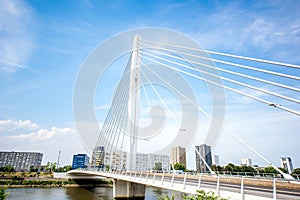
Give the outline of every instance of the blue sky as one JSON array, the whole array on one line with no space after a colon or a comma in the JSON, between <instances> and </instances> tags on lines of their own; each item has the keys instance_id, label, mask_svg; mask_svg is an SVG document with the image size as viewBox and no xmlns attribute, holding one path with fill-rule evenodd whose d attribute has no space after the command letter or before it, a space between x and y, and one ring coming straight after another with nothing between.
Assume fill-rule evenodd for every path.
<instances>
[{"instance_id":1,"label":"blue sky","mask_svg":"<svg viewBox=\"0 0 300 200\"><path fill-rule=\"evenodd\" d=\"M31 151L41 151L45 153L44 161L56 161L58 150L62 149L62 164L70 163L72 153L87 152L81 145L73 120L72 99L74 84L81 65L88 55L97 45L113 35L136 28L149 27L155 27L171 29L187 35L192 38L205 49L296 64L300 65L300 1L292 1L91 1L87 0L61 1L17 1L0 0L0 135L1 139L0 150ZM296 166L300 167L299 148L297 143L299 136L296 131L300 128L299 118L280 111L274 111L227 92L227 103L226 124L273 162L279 166L279 156L291 156ZM252 157L255 163L262 163L251 154L227 156L231 153L244 148L224 134L215 149L221 160L225 164L230 161L239 163L241 157ZM290 82L289 84L299 88L299 82ZM244 100L249 107L240 105ZM299 94L295 97L299 99Z\"/></svg>"}]
</instances>

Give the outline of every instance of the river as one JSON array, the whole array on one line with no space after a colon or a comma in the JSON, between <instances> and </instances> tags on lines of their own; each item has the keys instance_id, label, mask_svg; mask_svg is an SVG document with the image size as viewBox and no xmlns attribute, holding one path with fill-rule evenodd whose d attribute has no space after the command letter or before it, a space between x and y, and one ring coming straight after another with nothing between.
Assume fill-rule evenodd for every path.
<instances>
[{"instance_id":1,"label":"river","mask_svg":"<svg viewBox=\"0 0 300 200\"><path fill-rule=\"evenodd\" d=\"M6 191L10 193L6 200L112 200L112 194L113 192L112 187L99 187L77 188L73 187L69 188L60 187L62 188L8 188ZM145 200L157 200L159 196L164 196L166 195L171 196L174 194L175 199L181 199L182 193L175 192L152 187L146 187L146 193Z\"/></svg>"}]
</instances>

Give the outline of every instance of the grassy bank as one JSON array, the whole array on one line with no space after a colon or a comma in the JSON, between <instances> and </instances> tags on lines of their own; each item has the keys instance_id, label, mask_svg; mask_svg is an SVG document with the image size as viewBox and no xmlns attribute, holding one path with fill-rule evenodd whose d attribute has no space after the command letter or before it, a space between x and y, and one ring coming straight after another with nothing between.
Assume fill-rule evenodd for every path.
<instances>
[{"instance_id":1,"label":"grassy bank","mask_svg":"<svg viewBox=\"0 0 300 200\"><path fill-rule=\"evenodd\" d=\"M16 188L21 187L75 187L96 186L108 186L112 185L112 182L108 180L84 180L80 182L69 179L57 179L53 178L53 174L48 172L40 172L42 173L36 172L4 172L0 173L0 187L8 187L12 188L12 187Z\"/></svg>"},{"instance_id":2,"label":"grassy bank","mask_svg":"<svg viewBox=\"0 0 300 200\"><path fill-rule=\"evenodd\" d=\"M36 178L53 178L53 173L49 172L0 172L0 178L5 179L19 178L19 179Z\"/></svg>"},{"instance_id":3,"label":"grassy bank","mask_svg":"<svg viewBox=\"0 0 300 200\"><path fill-rule=\"evenodd\" d=\"M18 188L19 187L75 187L94 186L109 186L112 184L111 181L101 180L95 182L95 181L91 184L86 183L84 184L79 184L73 180L0 180L0 187Z\"/></svg>"}]
</instances>

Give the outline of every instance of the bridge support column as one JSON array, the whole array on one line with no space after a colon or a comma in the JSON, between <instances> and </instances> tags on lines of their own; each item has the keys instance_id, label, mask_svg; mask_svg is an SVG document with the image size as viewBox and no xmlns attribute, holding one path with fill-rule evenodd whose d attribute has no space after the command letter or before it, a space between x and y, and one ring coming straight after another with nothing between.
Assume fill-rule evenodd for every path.
<instances>
[{"instance_id":1,"label":"bridge support column","mask_svg":"<svg viewBox=\"0 0 300 200\"><path fill-rule=\"evenodd\" d=\"M113 182L113 197L116 198L126 198L141 197L145 197L145 191L146 187L145 185L136 183L119 180L116 180L116 178Z\"/></svg>"}]
</instances>

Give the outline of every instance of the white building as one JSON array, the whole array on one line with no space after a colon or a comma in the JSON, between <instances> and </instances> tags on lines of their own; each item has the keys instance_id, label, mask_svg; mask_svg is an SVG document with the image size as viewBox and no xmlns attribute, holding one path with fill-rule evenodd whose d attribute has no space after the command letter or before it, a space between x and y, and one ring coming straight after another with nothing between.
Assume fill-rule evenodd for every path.
<instances>
[{"instance_id":1,"label":"white building","mask_svg":"<svg viewBox=\"0 0 300 200\"><path fill-rule=\"evenodd\" d=\"M170 164L174 164L176 163L183 164L186 168L186 149L182 147L179 146L171 148L171 160Z\"/></svg>"},{"instance_id":2,"label":"white building","mask_svg":"<svg viewBox=\"0 0 300 200\"><path fill-rule=\"evenodd\" d=\"M31 168L36 168L41 166L42 159L43 155L42 153L32 152L0 152L0 167L11 166L13 167L15 171L30 171Z\"/></svg>"},{"instance_id":3,"label":"white building","mask_svg":"<svg viewBox=\"0 0 300 200\"><path fill-rule=\"evenodd\" d=\"M281 157L280 162L281 160L281 167L286 169L289 174L291 174L293 172L293 168L292 161L290 157Z\"/></svg>"},{"instance_id":4,"label":"white building","mask_svg":"<svg viewBox=\"0 0 300 200\"><path fill-rule=\"evenodd\" d=\"M105 165L109 165L112 169L117 169L121 170L122 169L126 166L127 162L127 153L122 151L114 151L110 152L105 152L105 156L104 160Z\"/></svg>"},{"instance_id":5,"label":"white building","mask_svg":"<svg viewBox=\"0 0 300 200\"><path fill-rule=\"evenodd\" d=\"M215 155L215 153L212 157L212 164L217 166L220 165L219 162L219 155Z\"/></svg>"},{"instance_id":6,"label":"white building","mask_svg":"<svg viewBox=\"0 0 300 200\"><path fill-rule=\"evenodd\" d=\"M242 158L241 161L241 165L244 166L252 166L252 160L249 158Z\"/></svg>"},{"instance_id":7,"label":"white building","mask_svg":"<svg viewBox=\"0 0 300 200\"><path fill-rule=\"evenodd\" d=\"M146 154L138 153L136 156L136 170L139 171L148 171L155 170L156 167L161 168L158 170L169 171L170 169L170 160L169 156L154 154Z\"/></svg>"}]
</instances>

